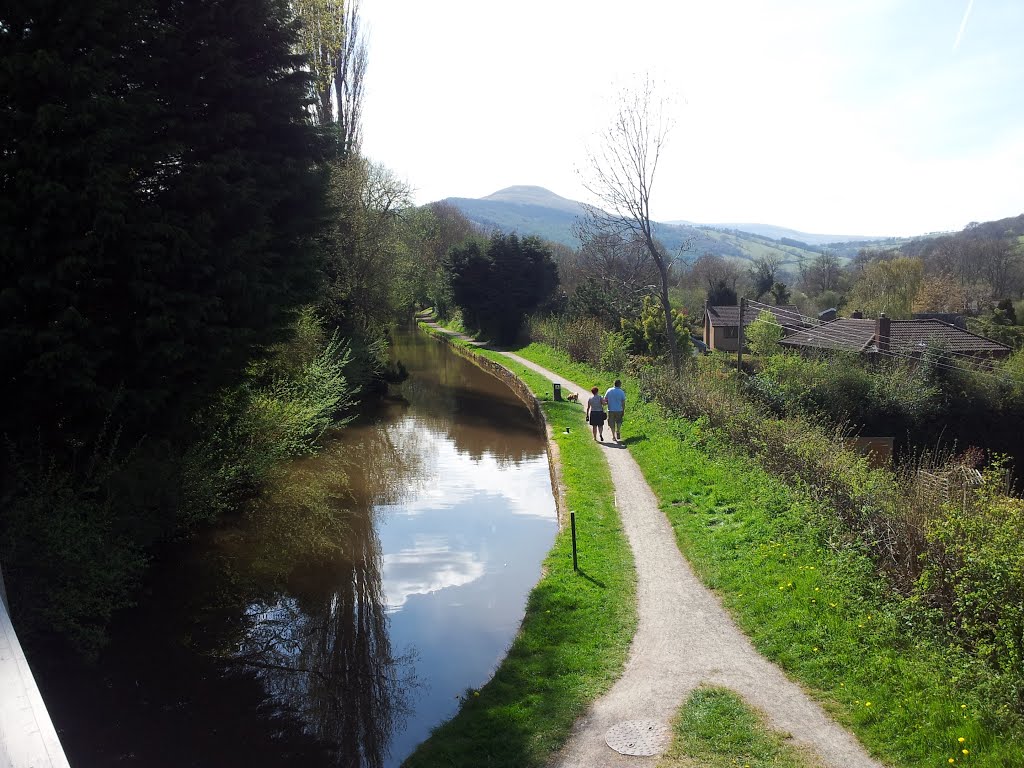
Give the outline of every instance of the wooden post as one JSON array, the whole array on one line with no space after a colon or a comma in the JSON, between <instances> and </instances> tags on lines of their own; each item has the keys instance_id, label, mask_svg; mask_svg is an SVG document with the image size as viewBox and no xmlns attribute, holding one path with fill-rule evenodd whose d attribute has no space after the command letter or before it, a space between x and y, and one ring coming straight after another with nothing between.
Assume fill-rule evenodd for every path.
<instances>
[{"instance_id":1,"label":"wooden post","mask_svg":"<svg viewBox=\"0 0 1024 768\"><path fill-rule=\"evenodd\" d=\"M574 572L578 572L577 551L576 524L575 519L575 512L570 512L571 531L572 543L572 555Z\"/></svg>"},{"instance_id":2,"label":"wooden post","mask_svg":"<svg viewBox=\"0 0 1024 768\"><path fill-rule=\"evenodd\" d=\"M744 317L746 305L746 298L741 296L739 304L739 316L738 339L737 362L737 370L742 372L742 358L744 343Z\"/></svg>"}]
</instances>

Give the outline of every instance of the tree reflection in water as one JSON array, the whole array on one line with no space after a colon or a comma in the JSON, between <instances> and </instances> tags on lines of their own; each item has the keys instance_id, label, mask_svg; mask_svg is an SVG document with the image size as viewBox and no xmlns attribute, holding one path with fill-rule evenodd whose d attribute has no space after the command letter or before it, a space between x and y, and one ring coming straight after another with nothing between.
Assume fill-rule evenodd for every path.
<instances>
[{"instance_id":1,"label":"tree reflection in water","mask_svg":"<svg viewBox=\"0 0 1024 768\"><path fill-rule=\"evenodd\" d=\"M344 445L337 444L331 452L294 463L291 478L306 487L305 504L339 503L338 494L316 490L328 476L345 483L343 533L334 539L330 557L306 565L288 575L288 590L270 599L253 599L247 610L249 626L233 655L233 662L256 672L271 697L304 722L308 731L332 747L339 766L346 768L382 768L392 736L407 714L416 685L412 651L396 657L390 644L382 585L380 543L373 522L375 504L393 504L418 487L420 460L424 450L422 433L399 424L351 428ZM294 564L298 553L278 553L274 560ZM347 477L340 477L338 463L348 468ZM342 457L359 455L359 465ZM275 507L273 494L266 506ZM294 498L294 487L285 497Z\"/></svg>"},{"instance_id":2,"label":"tree reflection in water","mask_svg":"<svg viewBox=\"0 0 1024 768\"><path fill-rule=\"evenodd\" d=\"M323 576L330 574L329 587L282 597L272 604L255 603L248 609L253 624L240 646L234 660L257 671L269 694L304 721L310 731L334 748L338 765L347 768L380 768L384 764L392 734L407 712L415 685L410 657L395 658L390 645L380 577L380 546L369 514L362 510L352 515L344 559L340 557Z\"/></svg>"}]
</instances>

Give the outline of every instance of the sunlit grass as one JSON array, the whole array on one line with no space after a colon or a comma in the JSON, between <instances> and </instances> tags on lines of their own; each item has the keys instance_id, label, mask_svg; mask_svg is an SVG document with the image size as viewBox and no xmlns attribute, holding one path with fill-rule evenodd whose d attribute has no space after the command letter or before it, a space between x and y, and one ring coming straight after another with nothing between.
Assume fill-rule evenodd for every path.
<instances>
[{"instance_id":1,"label":"sunlit grass","mask_svg":"<svg viewBox=\"0 0 1024 768\"><path fill-rule=\"evenodd\" d=\"M538 398L559 448L568 509L576 512L580 572L573 572L568 524L564 524L544 565L544 576L531 593L520 632L491 681L478 691L467 691L458 715L435 731L406 762L406 766L542 766L566 740L572 726L594 698L606 691L620 674L636 624L633 560L614 506L613 488L607 464L584 426L579 405L551 401L549 382L528 370L512 365Z\"/></svg>"},{"instance_id":2,"label":"sunlit grass","mask_svg":"<svg viewBox=\"0 0 1024 768\"><path fill-rule=\"evenodd\" d=\"M673 727L674 738L670 748L657 764L658 768L691 768L698 765L704 768L814 768L819 765L812 756L798 749L782 734L770 730L759 715L742 701L738 695L728 690L716 688L699 688L693 693L677 715Z\"/></svg>"}]
</instances>

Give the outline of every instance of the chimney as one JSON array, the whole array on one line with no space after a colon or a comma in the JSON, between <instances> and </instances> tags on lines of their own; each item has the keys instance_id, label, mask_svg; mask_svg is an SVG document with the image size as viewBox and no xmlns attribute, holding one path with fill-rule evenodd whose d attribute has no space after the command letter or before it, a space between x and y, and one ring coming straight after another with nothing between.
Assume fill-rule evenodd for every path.
<instances>
[{"instance_id":1,"label":"chimney","mask_svg":"<svg viewBox=\"0 0 1024 768\"><path fill-rule=\"evenodd\" d=\"M858 309L859 310L856 310L851 314L851 318L856 319L863 319L863 315L862 311Z\"/></svg>"},{"instance_id":2,"label":"chimney","mask_svg":"<svg viewBox=\"0 0 1024 768\"><path fill-rule=\"evenodd\" d=\"M875 328L875 342L877 349L881 352L885 353L889 352L891 320L884 312L877 317Z\"/></svg>"}]
</instances>

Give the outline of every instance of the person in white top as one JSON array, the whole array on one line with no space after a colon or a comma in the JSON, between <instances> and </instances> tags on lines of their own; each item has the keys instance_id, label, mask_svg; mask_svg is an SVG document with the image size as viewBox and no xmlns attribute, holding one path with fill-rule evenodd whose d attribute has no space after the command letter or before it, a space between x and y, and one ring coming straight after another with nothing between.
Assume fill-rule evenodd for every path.
<instances>
[{"instance_id":1,"label":"person in white top","mask_svg":"<svg viewBox=\"0 0 1024 768\"><path fill-rule=\"evenodd\" d=\"M587 401L586 412L587 423L591 425L594 438L596 441L600 432L600 440L603 441L603 427L606 416L604 409L604 401L596 385L591 389L592 395Z\"/></svg>"},{"instance_id":2,"label":"person in white top","mask_svg":"<svg viewBox=\"0 0 1024 768\"><path fill-rule=\"evenodd\" d=\"M625 393L621 388L621 380L616 379L613 387L608 389L604 397L607 406L608 418L608 424L611 430L613 438L617 441L621 441L621 427L623 419L626 399Z\"/></svg>"}]
</instances>

